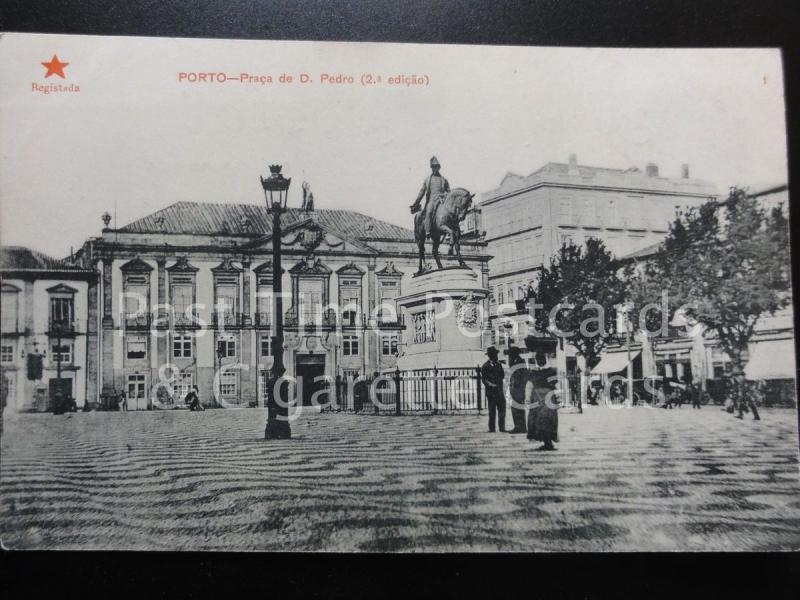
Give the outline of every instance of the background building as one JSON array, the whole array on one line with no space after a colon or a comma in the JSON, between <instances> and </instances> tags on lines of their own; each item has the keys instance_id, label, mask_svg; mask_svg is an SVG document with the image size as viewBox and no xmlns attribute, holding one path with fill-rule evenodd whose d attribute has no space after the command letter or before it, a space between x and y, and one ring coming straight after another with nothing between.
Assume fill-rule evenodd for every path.
<instances>
[{"instance_id":1,"label":"background building","mask_svg":"<svg viewBox=\"0 0 800 600\"><path fill-rule=\"evenodd\" d=\"M536 280L536 273L564 243L570 241L580 244L590 237L600 238L613 253L621 257L661 241L666 236L668 223L674 219L676 210L701 204L716 193L715 187L706 181L690 178L688 165L681 165L681 177L662 177L656 164L648 164L644 171L634 168L623 170L579 165L574 153L567 164L550 162L526 177L508 173L497 188L481 195L482 226L485 231L490 253L490 283L494 306L522 299L529 284Z\"/></svg>"},{"instance_id":2,"label":"background building","mask_svg":"<svg viewBox=\"0 0 800 600\"><path fill-rule=\"evenodd\" d=\"M0 309L0 369L4 385L8 391L7 405L17 411L48 411L57 391L74 399L79 408L86 402L88 383L91 379L90 352L92 346L87 325L88 299L96 290L96 275L93 271L80 268L27 248L25 247L0 247L0 273L2 305Z\"/></svg>"},{"instance_id":3,"label":"background building","mask_svg":"<svg viewBox=\"0 0 800 600\"><path fill-rule=\"evenodd\" d=\"M271 220L264 206L180 202L115 230L106 227L100 237L90 239L78 253L77 262L102 273L98 294L89 298L89 320L100 336L96 389L107 399L126 389L130 408L147 409L155 400L168 404L182 397L196 383L203 403L214 404L215 373L219 372L219 399L223 405L262 405L275 351L271 346L272 305ZM322 374L330 377L367 374L393 369L400 351L402 322L394 303L417 268L417 250L412 231L350 210L288 210L283 217L283 278L285 321L285 362L288 375L303 381L303 398L307 403L320 386L312 380ZM484 241L463 241L464 259L479 273L484 286L489 282Z\"/></svg>"},{"instance_id":4,"label":"background building","mask_svg":"<svg viewBox=\"0 0 800 600\"><path fill-rule=\"evenodd\" d=\"M632 346L635 354L642 353L641 374L645 377L656 375L681 380L685 377L717 396L723 395L722 382L731 374L732 364L711 331L694 337L687 337L681 318L675 318L671 324L668 337L654 339L652 344L641 345L637 340ZM766 403L792 405L796 403L795 382L796 373L793 306L789 305L772 315L766 315L757 321L749 351L750 356L745 369L745 377L749 380L762 382ZM768 210L782 205L788 218L789 197L787 184L770 184L747 189L749 194ZM659 243L648 247L621 258L620 264L635 263L643 265L662 250ZM605 355L617 358L616 363L627 366L627 359L622 356L626 347L610 347Z\"/></svg>"}]
</instances>

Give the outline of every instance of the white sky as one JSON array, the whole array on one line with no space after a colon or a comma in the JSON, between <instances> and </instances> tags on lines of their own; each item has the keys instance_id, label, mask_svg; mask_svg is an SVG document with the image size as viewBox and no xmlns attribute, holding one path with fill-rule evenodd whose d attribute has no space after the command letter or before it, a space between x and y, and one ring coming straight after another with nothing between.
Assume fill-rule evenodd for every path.
<instances>
[{"instance_id":1,"label":"white sky","mask_svg":"<svg viewBox=\"0 0 800 600\"><path fill-rule=\"evenodd\" d=\"M689 162L692 176L712 181L722 191L732 184L751 185L788 180L781 57L778 50L635 50L411 45L407 44L286 42L87 37L4 34L0 44L0 243L27 245L61 258L102 229L100 214L116 211L119 226L178 201L264 203L258 175L268 174L268 164L279 162L293 182L289 202L299 207L302 180L310 181L317 208L350 208L409 227L409 208L429 170L428 159L435 153L451 185L481 193L497 186L507 170L526 175L549 161L564 162L574 151L580 164L620 168L657 162L663 176L678 176L681 162ZM187 84L176 81L180 71L271 74L307 72L315 79L314 85ZM322 72L359 74L427 74L431 80L428 88L339 86L316 84ZM82 90L74 95L32 93L32 83L76 83ZM52 76L45 81L41 64L54 54L67 63L65 80Z\"/></svg>"}]
</instances>

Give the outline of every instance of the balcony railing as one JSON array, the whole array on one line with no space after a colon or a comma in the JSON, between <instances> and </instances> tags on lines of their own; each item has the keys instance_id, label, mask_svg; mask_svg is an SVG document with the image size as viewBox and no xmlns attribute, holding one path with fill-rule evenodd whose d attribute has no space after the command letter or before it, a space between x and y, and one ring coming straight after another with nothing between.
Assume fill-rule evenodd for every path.
<instances>
[{"instance_id":1,"label":"balcony railing","mask_svg":"<svg viewBox=\"0 0 800 600\"><path fill-rule=\"evenodd\" d=\"M188 315L185 313L176 313L172 319L172 327L180 329L195 328L199 328L200 324L198 321L198 315L195 311Z\"/></svg>"},{"instance_id":2,"label":"balcony railing","mask_svg":"<svg viewBox=\"0 0 800 600\"><path fill-rule=\"evenodd\" d=\"M151 325L151 316L148 312L143 314L133 315L124 315L125 329L149 329Z\"/></svg>"},{"instance_id":3,"label":"balcony railing","mask_svg":"<svg viewBox=\"0 0 800 600\"><path fill-rule=\"evenodd\" d=\"M378 327L383 328L400 328L404 327L404 320L402 315L390 313L379 315L377 319Z\"/></svg>"},{"instance_id":4,"label":"balcony railing","mask_svg":"<svg viewBox=\"0 0 800 600\"><path fill-rule=\"evenodd\" d=\"M214 310L212 313L212 325L216 327L241 327L243 322L243 314L238 312L228 311L220 311Z\"/></svg>"},{"instance_id":5,"label":"balcony railing","mask_svg":"<svg viewBox=\"0 0 800 600\"><path fill-rule=\"evenodd\" d=\"M261 328L267 328L271 327L272 321L272 317L271 313L267 312L255 312L254 326Z\"/></svg>"},{"instance_id":6,"label":"balcony railing","mask_svg":"<svg viewBox=\"0 0 800 600\"><path fill-rule=\"evenodd\" d=\"M312 309L303 309L299 310L295 307L291 307L285 315L284 322L285 326L290 327L335 327L337 322L335 310L329 309L324 311Z\"/></svg>"},{"instance_id":7,"label":"balcony railing","mask_svg":"<svg viewBox=\"0 0 800 600\"><path fill-rule=\"evenodd\" d=\"M77 332L77 327L75 321L68 319L50 319L48 326L48 334L51 336L55 336L59 335L63 336L72 335Z\"/></svg>"}]
</instances>

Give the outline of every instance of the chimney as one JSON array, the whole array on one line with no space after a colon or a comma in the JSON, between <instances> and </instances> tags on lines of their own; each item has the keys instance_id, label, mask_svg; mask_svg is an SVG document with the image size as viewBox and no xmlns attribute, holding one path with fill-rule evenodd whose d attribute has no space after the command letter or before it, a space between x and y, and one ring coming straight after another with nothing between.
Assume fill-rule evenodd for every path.
<instances>
[{"instance_id":1,"label":"chimney","mask_svg":"<svg viewBox=\"0 0 800 600\"><path fill-rule=\"evenodd\" d=\"M577 155L573 153L569 155L569 172L572 173L576 173L578 172L577 161Z\"/></svg>"},{"instance_id":2,"label":"chimney","mask_svg":"<svg viewBox=\"0 0 800 600\"><path fill-rule=\"evenodd\" d=\"M649 177L658 177L659 173L658 169L658 165L654 163L648 163L646 166L646 175Z\"/></svg>"},{"instance_id":3,"label":"chimney","mask_svg":"<svg viewBox=\"0 0 800 600\"><path fill-rule=\"evenodd\" d=\"M689 164L685 163L681 165L681 177L685 179L689 179Z\"/></svg>"}]
</instances>

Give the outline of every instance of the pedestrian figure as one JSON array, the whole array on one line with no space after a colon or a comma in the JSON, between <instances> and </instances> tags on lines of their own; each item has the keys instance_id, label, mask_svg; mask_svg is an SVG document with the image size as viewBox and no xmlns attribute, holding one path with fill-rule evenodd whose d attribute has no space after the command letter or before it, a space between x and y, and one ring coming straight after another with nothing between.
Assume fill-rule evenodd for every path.
<instances>
[{"instance_id":1,"label":"pedestrian figure","mask_svg":"<svg viewBox=\"0 0 800 600\"><path fill-rule=\"evenodd\" d=\"M520 357L520 349L515 346L509 348L509 366L510 370L509 385L509 394L511 402L511 414L513 422L513 429L508 432L514 434L526 433L526 415L525 411L526 397L526 387L530 380L530 376L529 371L525 365L525 361Z\"/></svg>"},{"instance_id":2,"label":"pedestrian figure","mask_svg":"<svg viewBox=\"0 0 800 600\"><path fill-rule=\"evenodd\" d=\"M656 398L656 405L662 408L666 408L667 402L663 382L659 381L656 381L655 386L656 386L656 390L655 394Z\"/></svg>"},{"instance_id":3,"label":"pedestrian figure","mask_svg":"<svg viewBox=\"0 0 800 600\"><path fill-rule=\"evenodd\" d=\"M197 385L193 385L191 391L186 395L185 400L185 405L186 403L191 411L204 411L204 407L202 405L199 400L199 388Z\"/></svg>"},{"instance_id":4,"label":"pedestrian figure","mask_svg":"<svg viewBox=\"0 0 800 600\"><path fill-rule=\"evenodd\" d=\"M128 412L127 398L126 393L123 389L120 393L118 400L118 410L121 412Z\"/></svg>"},{"instance_id":5,"label":"pedestrian figure","mask_svg":"<svg viewBox=\"0 0 800 600\"><path fill-rule=\"evenodd\" d=\"M595 386L590 383L587 390L587 400L588 404L598 406L599 387Z\"/></svg>"},{"instance_id":6,"label":"pedestrian figure","mask_svg":"<svg viewBox=\"0 0 800 600\"><path fill-rule=\"evenodd\" d=\"M681 408L685 400L687 400L688 384L686 379L684 378L682 382L684 387L677 386L676 393L676 403L678 408Z\"/></svg>"},{"instance_id":7,"label":"pedestrian figure","mask_svg":"<svg viewBox=\"0 0 800 600\"><path fill-rule=\"evenodd\" d=\"M696 385L689 383L688 386L688 390L689 398L691 402L693 408L701 409L701 404L702 390Z\"/></svg>"},{"instance_id":8,"label":"pedestrian figure","mask_svg":"<svg viewBox=\"0 0 800 600\"><path fill-rule=\"evenodd\" d=\"M533 381L531 407L528 412L527 435L528 440L535 440L543 442L542 446L536 449L540 451L550 451L555 450L552 442L558 442L558 401L555 390L556 370L546 366L547 362L546 356L541 352L537 352L535 356L537 367L533 372Z\"/></svg>"},{"instance_id":9,"label":"pedestrian figure","mask_svg":"<svg viewBox=\"0 0 800 600\"><path fill-rule=\"evenodd\" d=\"M668 381L665 381L663 385L664 391L665 402L664 409L672 409L674 401L674 391L672 387Z\"/></svg>"},{"instance_id":10,"label":"pedestrian figure","mask_svg":"<svg viewBox=\"0 0 800 600\"><path fill-rule=\"evenodd\" d=\"M481 366L481 376L485 386L486 392L487 406L489 413L489 432L495 432L496 421L500 432L505 432L505 400L503 390L503 385L504 373L502 365L498 361L498 349L492 346L487 349L486 353L489 359Z\"/></svg>"}]
</instances>

